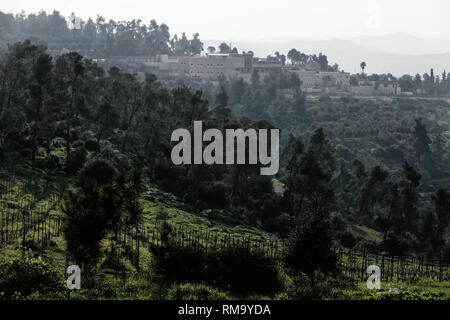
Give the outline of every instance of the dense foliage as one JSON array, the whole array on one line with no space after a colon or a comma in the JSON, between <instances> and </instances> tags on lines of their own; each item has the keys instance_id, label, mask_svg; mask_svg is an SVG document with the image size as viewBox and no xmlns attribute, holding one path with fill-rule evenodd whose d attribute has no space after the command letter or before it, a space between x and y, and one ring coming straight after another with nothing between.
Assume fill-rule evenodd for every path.
<instances>
[{"instance_id":1,"label":"dense foliage","mask_svg":"<svg viewBox=\"0 0 450 320\"><path fill-rule=\"evenodd\" d=\"M64 289L64 278L62 273L51 265L41 260L30 258L26 258L24 259L14 259L0 262L0 299L5 299L9 300L26 298L32 294L43 294L43 295L60 292Z\"/></svg>"},{"instance_id":2,"label":"dense foliage","mask_svg":"<svg viewBox=\"0 0 450 320\"><path fill-rule=\"evenodd\" d=\"M11 14L0 12L0 46L6 47L7 44L26 39L31 39L35 42L47 45L50 51L55 54L67 51L76 51L91 57L128 56L137 56L141 55L154 56L158 54L172 54L183 55L200 53L203 49L203 44L200 40L198 34L194 34L192 39L188 39L184 33L180 36L171 36L167 24L158 24L154 19L147 25L140 20L120 21L108 20L99 15L95 20L89 18L86 22L72 15L68 20L57 11L50 13L41 10L38 14Z\"/></svg>"},{"instance_id":3,"label":"dense foliage","mask_svg":"<svg viewBox=\"0 0 450 320\"><path fill-rule=\"evenodd\" d=\"M175 243L170 243L165 247L154 249L155 259L155 267L161 275L162 274L169 283L199 283L204 282L237 294L274 294L282 288L282 282L278 267L267 257L263 251L253 251L248 247L244 245L237 245L233 247L227 247L215 250L205 251L200 246L193 244L190 246L180 246Z\"/></svg>"},{"instance_id":4,"label":"dense foliage","mask_svg":"<svg viewBox=\"0 0 450 320\"><path fill-rule=\"evenodd\" d=\"M449 154L446 149L449 116L447 103L439 100L393 99L360 99L351 97L307 99L300 89L298 77L275 72L264 78L254 72L251 82L223 79L217 88L206 87L204 92L183 86L167 87L150 73L141 79L116 67L105 70L73 51L52 58L43 46L27 41L11 45L0 58L0 162L3 167L22 165L33 171L64 172L76 177L74 186L66 192L62 211L65 217L64 238L67 252L85 271L96 270L102 257L102 241L106 239L111 248L103 265L115 265L115 247L121 245L120 232L139 227L142 219L141 197L144 191L143 182L149 180L163 190L173 193L199 213L207 209L223 209L246 224L289 238L285 264L296 279L308 277L315 296L317 279L337 271L335 246L360 246L397 255L412 253L439 254L448 247L448 227L450 220L448 181ZM154 268L168 285L178 282L202 282L238 294L275 294L282 285L281 272L264 253L237 246L209 252L175 244L163 239L162 244L153 250ZM171 134L175 129L185 128L191 131L195 120L203 120L203 129L216 128L222 131L228 128L282 129L281 171L276 177L260 176L260 165L173 165L171 158ZM205 286L178 287L169 290L172 298L188 295L228 297ZM351 231L354 225L368 227L383 235L378 243L368 245ZM157 219L166 220L167 214L160 212ZM35 292L24 288L25 295Z\"/></svg>"}]
</instances>

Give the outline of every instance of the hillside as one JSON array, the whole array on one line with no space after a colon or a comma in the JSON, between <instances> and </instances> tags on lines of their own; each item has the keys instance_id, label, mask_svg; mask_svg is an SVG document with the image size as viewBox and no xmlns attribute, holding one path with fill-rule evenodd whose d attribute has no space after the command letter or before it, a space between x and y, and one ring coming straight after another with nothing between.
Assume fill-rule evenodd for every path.
<instances>
[{"instance_id":1,"label":"hillside","mask_svg":"<svg viewBox=\"0 0 450 320\"><path fill-rule=\"evenodd\" d=\"M205 285L185 284L162 289L154 261L154 247L163 246L163 222L173 226L178 232L172 235L176 241L183 241L188 249L190 241L205 241L202 245L213 249L214 240L219 245L251 241L255 248L264 248L265 254L273 255L272 259L278 259L284 247L274 236L238 221L227 212L212 210L197 213L187 204L183 203L175 196L161 191L154 184L148 184L140 199L144 212L140 235L125 232L120 248L116 248L113 234L109 236L101 242L102 252L96 277L98 282L94 289L83 289L71 293L71 299L173 299L180 298L237 299L247 296L226 291L221 291ZM57 270L64 270L71 261L67 257L67 245L62 232L64 200L57 196L64 188L73 188L73 179L63 173L52 173L38 170L33 173L30 168L16 167L10 171L4 169L0 172L1 206L1 232L0 261L12 261L26 256L32 261L37 257ZM417 282L412 286L408 283L409 290L398 289L399 296L392 295L391 290L373 294L360 284L354 287L348 279L342 279L348 283L341 287L342 283L337 284L333 290L327 293L327 297L333 299L407 299L414 297L421 299L447 299L449 294L449 282ZM349 228L352 234L367 241L381 241L382 235L369 228L350 223ZM341 262L351 275L355 252L342 251L346 260ZM252 299L287 298L292 284L285 284L287 288L276 296L250 295ZM64 299L66 292L57 291L26 298ZM396 281L388 284L396 288L403 288L404 282ZM28 216L20 216L24 212L35 212ZM379 259L375 255L371 259Z\"/></svg>"},{"instance_id":2,"label":"hillside","mask_svg":"<svg viewBox=\"0 0 450 320\"><path fill-rule=\"evenodd\" d=\"M52 57L43 46L24 41L10 46L0 59L1 83L0 100L1 228L0 297L7 299L38 298L63 299L65 295L62 272L67 265L78 265L83 273L83 290L73 293L74 298L155 299L204 297L218 299L237 298L302 299L344 297L347 289L358 291L358 284L368 263L389 257L384 279L400 283L418 278L443 281L448 279L447 259L449 255L447 228L449 223L450 193L448 188L448 103L440 100L414 99L363 99L346 96L336 98L325 95L309 100L299 89L298 79L274 72L267 77L253 76L250 83L237 79L223 79L217 88L210 85L202 91L177 84L169 88L152 74L145 74L144 79L115 67L104 70L93 61L73 52ZM257 133L281 129L279 171L275 176L261 175L262 162L224 164L215 148L214 156L220 159L211 164L192 164L189 147L182 149L181 163L174 162L175 132L191 137L198 120L207 128L223 132L240 128ZM24 281L22 270L33 270L33 281ZM224 152L234 154L242 151L235 144ZM271 138L267 143L276 149L277 139Z\"/></svg>"}]
</instances>

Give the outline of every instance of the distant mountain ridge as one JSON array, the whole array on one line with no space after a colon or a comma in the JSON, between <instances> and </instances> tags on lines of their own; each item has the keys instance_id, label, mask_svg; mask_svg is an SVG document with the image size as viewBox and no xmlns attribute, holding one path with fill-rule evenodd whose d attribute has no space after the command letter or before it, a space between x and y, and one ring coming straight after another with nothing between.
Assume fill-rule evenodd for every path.
<instances>
[{"instance_id":1,"label":"distant mountain ridge","mask_svg":"<svg viewBox=\"0 0 450 320\"><path fill-rule=\"evenodd\" d=\"M404 55L418 55L437 54L441 54L450 52L450 39L428 38L421 38L402 33L394 33L381 36L362 36L349 39L351 42L370 49L374 49L389 53Z\"/></svg>"},{"instance_id":2,"label":"distant mountain ridge","mask_svg":"<svg viewBox=\"0 0 450 320\"><path fill-rule=\"evenodd\" d=\"M368 36L346 39L315 40L301 39L269 39L250 41L231 41L231 45L236 47L241 51L251 50L258 56L266 56L277 51L286 54L290 49L294 48L309 54L322 52L327 55L330 64L338 63L343 70L354 73L360 71L359 65L364 60L367 64L366 73L391 73L396 76L400 76L404 74L412 74L429 72L430 68L434 68L435 74L440 74L445 70L450 71L450 39L423 39L404 34L390 34L390 35L374 37ZM213 40L204 42L206 48L211 45L216 46L222 41Z\"/></svg>"}]
</instances>

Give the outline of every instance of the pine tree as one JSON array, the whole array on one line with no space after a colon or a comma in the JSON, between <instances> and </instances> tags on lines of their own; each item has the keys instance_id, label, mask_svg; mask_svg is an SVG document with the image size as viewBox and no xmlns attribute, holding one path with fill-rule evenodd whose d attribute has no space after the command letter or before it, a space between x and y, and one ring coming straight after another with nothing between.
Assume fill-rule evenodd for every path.
<instances>
[{"instance_id":1,"label":"pine tree","mask_svg":"<svg viewBox=\"0 0 450 320\"><path fill-rule=\"evenodd\" d=\"M332 189L326 189L317 190L309 196L307 203L305 207L303 216L299 217L297 221L296 227L290 237L287 253L285 258L287 266L296 272L304 272L310 279L311 288L315 297L317 295L316 288L316 272L320 272L326 275L336 271L337 258L335 253L332 248L332 244L331 229L329 223L329 214L333 206L334 195Z\"/></svg>"},{"instance_id":2,"label":"pine tree","mask_svg":"<svg viewBox=\"0 0 450 320\"><path fill-rule=\"evenodd\" d=\"M400 182L400 199L402 208L404 228L405 230L417 235L418 231L419 218L419 214L417 206L419 199L419 195L417 189L419 187L421 179L421 175L417 172L415 168L411 166L408 162L404 162L402 169L402 179Z\"/></svg>"},{"instance_id":3,"label":"pine tree","mask_svg":"<svg viewBox=\"0 0 450 320\"><path fill-rule=\"evenodd\" d=\"M435 207L435 212L437 223L435 234L436 241L435 250L439 252L445 243L446 236L448 227L450 223L450 192L446 189L438 189L432 197Z\"/></svg>"},{"instance_id":4,"label":"pine tree","mask_svg":"<svg viewBox=\"0 0 450 320\"><path fill-rule=\"evenodd\" d=\"M335 271L337 259L335 254L332 250L332 243L331 232L329 224L329 214L335 207L335 201L334 192L329 186L331 175L320 163L316 157L317 150L314 149L325 140L321 139L318 141L314 140L314 147L312 147L302 156L300 161L293 157L290 164L291 175L290 180L291 191L296 200L292 205L297 217L297 223L295 229L291 235L286 256L286 264L296 272L304 272L310 279L311 286L314 296L317 295L315 281L316 272L321 272L325 275ZM294 148L298 153L302 149L302 145L298 140Z\"/></svg>"},{"instance_id":5,"label":"pine tree","mask_svg":"<svg viewBox=\"0 0 450 320\"><path fill-rule=\"evenodd\" d=\"M414 148L416 152L418 160L420 160L422 155L429 154L430 152L429 144L432 142L428 136L426 128L423 124L420 119L415 119L416 125L415 125L413 137L414 137Z\"/></svg>"},{"instance_id":6,"label":"pine tree","mask_svg":"<svg viewBox=\"0 0 450 320\"><path fill-rule=\"evenodd\" d=\"M228 104L229 100L228 95L223 86L220 86L220 87L216 95L216 100L215 98L216 106L219 107L223 108L228 106Z\"/></svg>"}]
</instances>

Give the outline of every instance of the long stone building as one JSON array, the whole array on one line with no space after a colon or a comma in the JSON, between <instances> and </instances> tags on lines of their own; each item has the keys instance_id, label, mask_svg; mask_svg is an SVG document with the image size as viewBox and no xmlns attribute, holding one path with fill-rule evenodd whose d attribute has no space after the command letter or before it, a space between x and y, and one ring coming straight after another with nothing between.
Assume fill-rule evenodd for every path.
<instances>
[{"instance_id":1,"label":"long stone building","mask_svg":"<svg viewBox=\"0 0 450 320\"><path fill-rule=\"evenodd\" d=\"M218 81L221 77L228 78L242 78L249 83L252 73L257 70L261 77L271 72L283 72L296 74L301 82L301 88L304 92L312 94L337 94L346 92L356 95L382 95L389 96L400 95L401 91L397 81L369 81L365 79L359 79L356 84L351 85L351 78L355 77L346 72L340 71L333 72L320 70L319 64L310 64L303 66L285 66L277 59L258 58L246 53L224 53L189 56L178 56L160 55L156 57L112 57L108 59L139 72L152 72L162 79L172 79L179 78L197 81Z\"/></svg>"},{"instance_id":2,"label":"long stone building","mask_svg":"<svg viewBox=\"0 0 450 320\"><path fill-rule=\"evenodd\" d=\"M282 67L281 62L254 57L250 54L244 54L231 53L227 54L212 54L189 56L176 56L160 55L154 59L144 60L140 62L152 72L162 77L177 77L190 78L202 81L213 81L217 80L221 77L238 77L249 78L251 74L254 70L263 73L274 71L280 72Z\"/></svg>"},{"instance_id":3,"label":"long stone building","mask_svg":"<svg viewBox=\"0 0 450 320\"><path fill-rule=\"evenodd\" d=\"M312 71L301 69L290 68L286 68L286 71L296 74L302 82L301 86L304 91L308 93L330 93L344 91L348 91L350 84L350 73L342 72L332 72L318 71L314 70Z\"/></svg>"}]
</instances>

